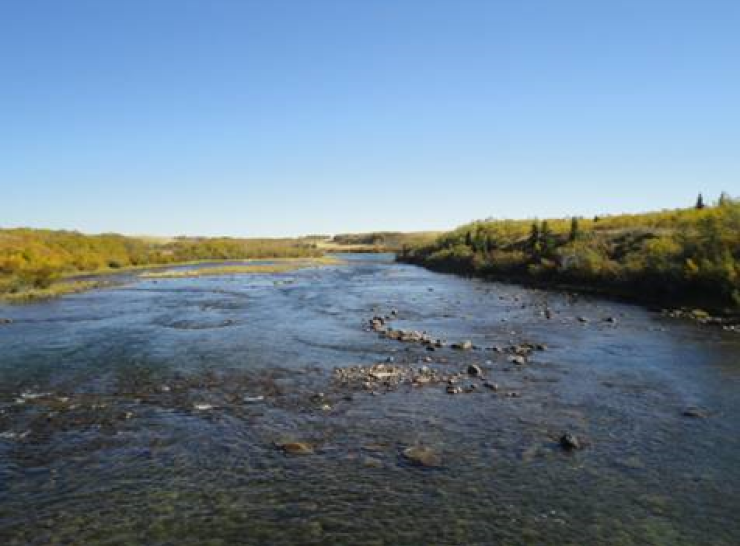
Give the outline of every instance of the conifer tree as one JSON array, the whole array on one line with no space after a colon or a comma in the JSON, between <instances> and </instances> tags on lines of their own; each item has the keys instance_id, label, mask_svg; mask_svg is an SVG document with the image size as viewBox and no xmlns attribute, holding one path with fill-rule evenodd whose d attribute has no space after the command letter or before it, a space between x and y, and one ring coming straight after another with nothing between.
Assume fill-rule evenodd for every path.
<instances>
[{"instance_id":1,"label":"conifer tree","mask_svg":"<svg viewBox=\"0 0 740 546\"><path fill-rule=\"evenodd\" d=\"M699 193L696 203L695 208L699 210L704 209L705 207L703 197L701 193Z\"/></svg>"},{"instance_id":2,"label":"conifer tree","mask_svg":"<svg viewBox=\"0 0 740 546\"><path fill-rule=\"evenodd\" d=\"M580 234L579 221L577 217L572 217L571 222L569 238L571 242L576 241Z\"/></svg>"},{"instance_id":3,"label":"conifer tree","mask_svg":"<svg viewBox=\"0 0 740 546\"><path fill-rule=\"evenodd\" d=\"M537 252L539 250L541 237L539 225L537 221L534 221L532 225L528 242L529 247L533 252Z\"/></svg>"},{"instance_id":4,"label":"conifer tree","mask_svg":"<svg viewBox=\"0 0 740 546\"><path fill-rule=\"evenodd\" d=\"M549 226L547 221L543 221L540 230L540 239L541 247L543 254L548 255L550 254L554 247L554 241L552 232Z\"/></svg>"}]
</instances>

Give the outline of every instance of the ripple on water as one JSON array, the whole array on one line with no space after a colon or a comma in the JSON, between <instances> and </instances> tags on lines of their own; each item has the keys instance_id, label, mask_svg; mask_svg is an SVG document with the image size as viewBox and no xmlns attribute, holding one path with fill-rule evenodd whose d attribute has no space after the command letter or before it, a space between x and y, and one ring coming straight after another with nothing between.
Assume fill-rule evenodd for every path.
<instances>
[{"instance_id":1,"label":"ripple on water","mask_svg":"<svg viewBox=\"0 0 740 546\"><path fill-rule=\"evenodd\" d=\"M0 536L4 544L508 544L737 544L740 479L737 387L740 341L688 325L668 323L638 308L444 276L407 266L373 262L373 256L352 267L296 272L289 286L274 286L275 278L195 279L147 283L27 308L12 329L1 329L0 398ZM421 344L404 344L363 330L372 315L396 309L400 328L426 330L450 340L471 339L482 346L540 342L549 348L518 366L493 351L426 350ZM336 383L333 369L372 365L393 356L392 370L420 370L424 365L456 380L461 387L492 380L500 387L448 395L444 383L392 381L382 375L372 385ZM558 443L566 431L582 440L584 449L567 452ZM574 317L620 316L618 324L578 324ZM710 409L708 419L691 419L682 414L690 405ZM484 378L470 378L466 371L472 363L481 368ZM285 452L287 444L311 446L298 455ZM409 455L426 455L433 465L413 464ZM556 318L547 320L539 311L546 300Z\"/></svg>"}]
</instances>

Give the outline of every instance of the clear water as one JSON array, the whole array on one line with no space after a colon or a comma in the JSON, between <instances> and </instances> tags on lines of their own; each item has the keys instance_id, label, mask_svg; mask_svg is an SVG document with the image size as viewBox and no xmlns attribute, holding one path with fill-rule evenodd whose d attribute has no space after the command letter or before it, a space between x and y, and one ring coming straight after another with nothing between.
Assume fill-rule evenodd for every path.
<instances>
[{"instance_id":1,"label":"clear water","mask_svg":"<svg viewBox=\"0 0 740 546\"><path fill-rule=\"evenodd\" d=\"M733 545L740 539L740 335L667 318L638 307L440 275L381 256L349 256L349 265L302 270L281 275L252 275L143 281L31 305L0 308L0 316L15 320L0 327L0 544L112 544L116 545L324 544L328 545L597 544ZM449 373L478 362L501 390L448 395L443 386L405 387L387 393L351 392L331 381L333 368L384 361L390 356L400 365L427 365ZM399 343L366 331L367 319L397 309L396 328L424 330L452 341L467 339L482 347L528 341L548 346L525 366L512 366L505 356L489 351L426 351L422 345ZM419 468L403 460L402 451L413 444L431 447L443 459L441 468ZM300 440L316 446L313 455L285 455L275 443ZM563 452L556 441L565 430L578 435L585 445L582 451ZM696 420L682 414L690 406L702 407L710 417ZM555 314L550 321L541 315L545 299Z\"/></svg>"}]
</instances>

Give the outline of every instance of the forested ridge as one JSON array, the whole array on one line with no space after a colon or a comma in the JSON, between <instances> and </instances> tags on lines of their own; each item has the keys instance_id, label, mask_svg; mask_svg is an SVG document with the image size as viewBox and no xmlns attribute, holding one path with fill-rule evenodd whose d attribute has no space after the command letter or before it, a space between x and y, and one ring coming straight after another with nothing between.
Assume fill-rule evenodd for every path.
<instances>
[{"instance_id":1,"label":"forested ridge","mask_svg":"<svg viewBox=\"0 0 740 546\"><path fill-rule=\"evenodd\" d=\"M697 304L736 313L740 310L740 201L723 194L715 204L706 205L701 195L694 207L641 214L627 214L589 218L570 218L539 220L489 220L472 222L440 236L431 243L405 247L398 259L438 270L505 280L511 280L546 285L568 285L642 300L678 304Z\"/></svg>"}]
</instances>

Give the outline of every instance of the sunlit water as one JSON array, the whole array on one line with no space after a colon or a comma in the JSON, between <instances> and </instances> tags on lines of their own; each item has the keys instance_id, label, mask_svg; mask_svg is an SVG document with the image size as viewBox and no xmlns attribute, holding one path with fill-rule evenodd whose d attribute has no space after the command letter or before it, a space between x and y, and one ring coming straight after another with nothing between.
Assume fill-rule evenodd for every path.
<instances>
[{"instance_id":1,"label":"sunlit water","mask_svg":"<svg viewBox=\"0 0 740 546\"><path fill-rule=\"evenodd\" d=\"M142 281L38 304L0 308L0 315L15 322L0 326L0 544L168 545L211 544L345 544L349 545L592 544L732 545L740 542L740 335L663 317L642 308L436 274L380 256L351 256L349 265L302 270L282 275L251 275ZM426 365L449 372L478 363L500 388L450 396L440 384L386 392L350 391L332 382L333 368L384 361L390 356L400 365ZM398 310L393 327L422 330L451 341L469 339L479 347L527 342L547 345L524 366L511 365L506 356L485 350L428 352L423 346L389 340L367 330L368 318ZM415 445L429 446L443 459L440 468L421 468L404 461L403 449ZM314 454L288 456L275 446L287 440L314 444ZM557 442L565 430L578 435L585 448L566 453ZM707 413L705 420L683 416L684 409L696 406ZM541 314L545 299L554 313L550 321Z\"/></svg>"}]
</instances>

